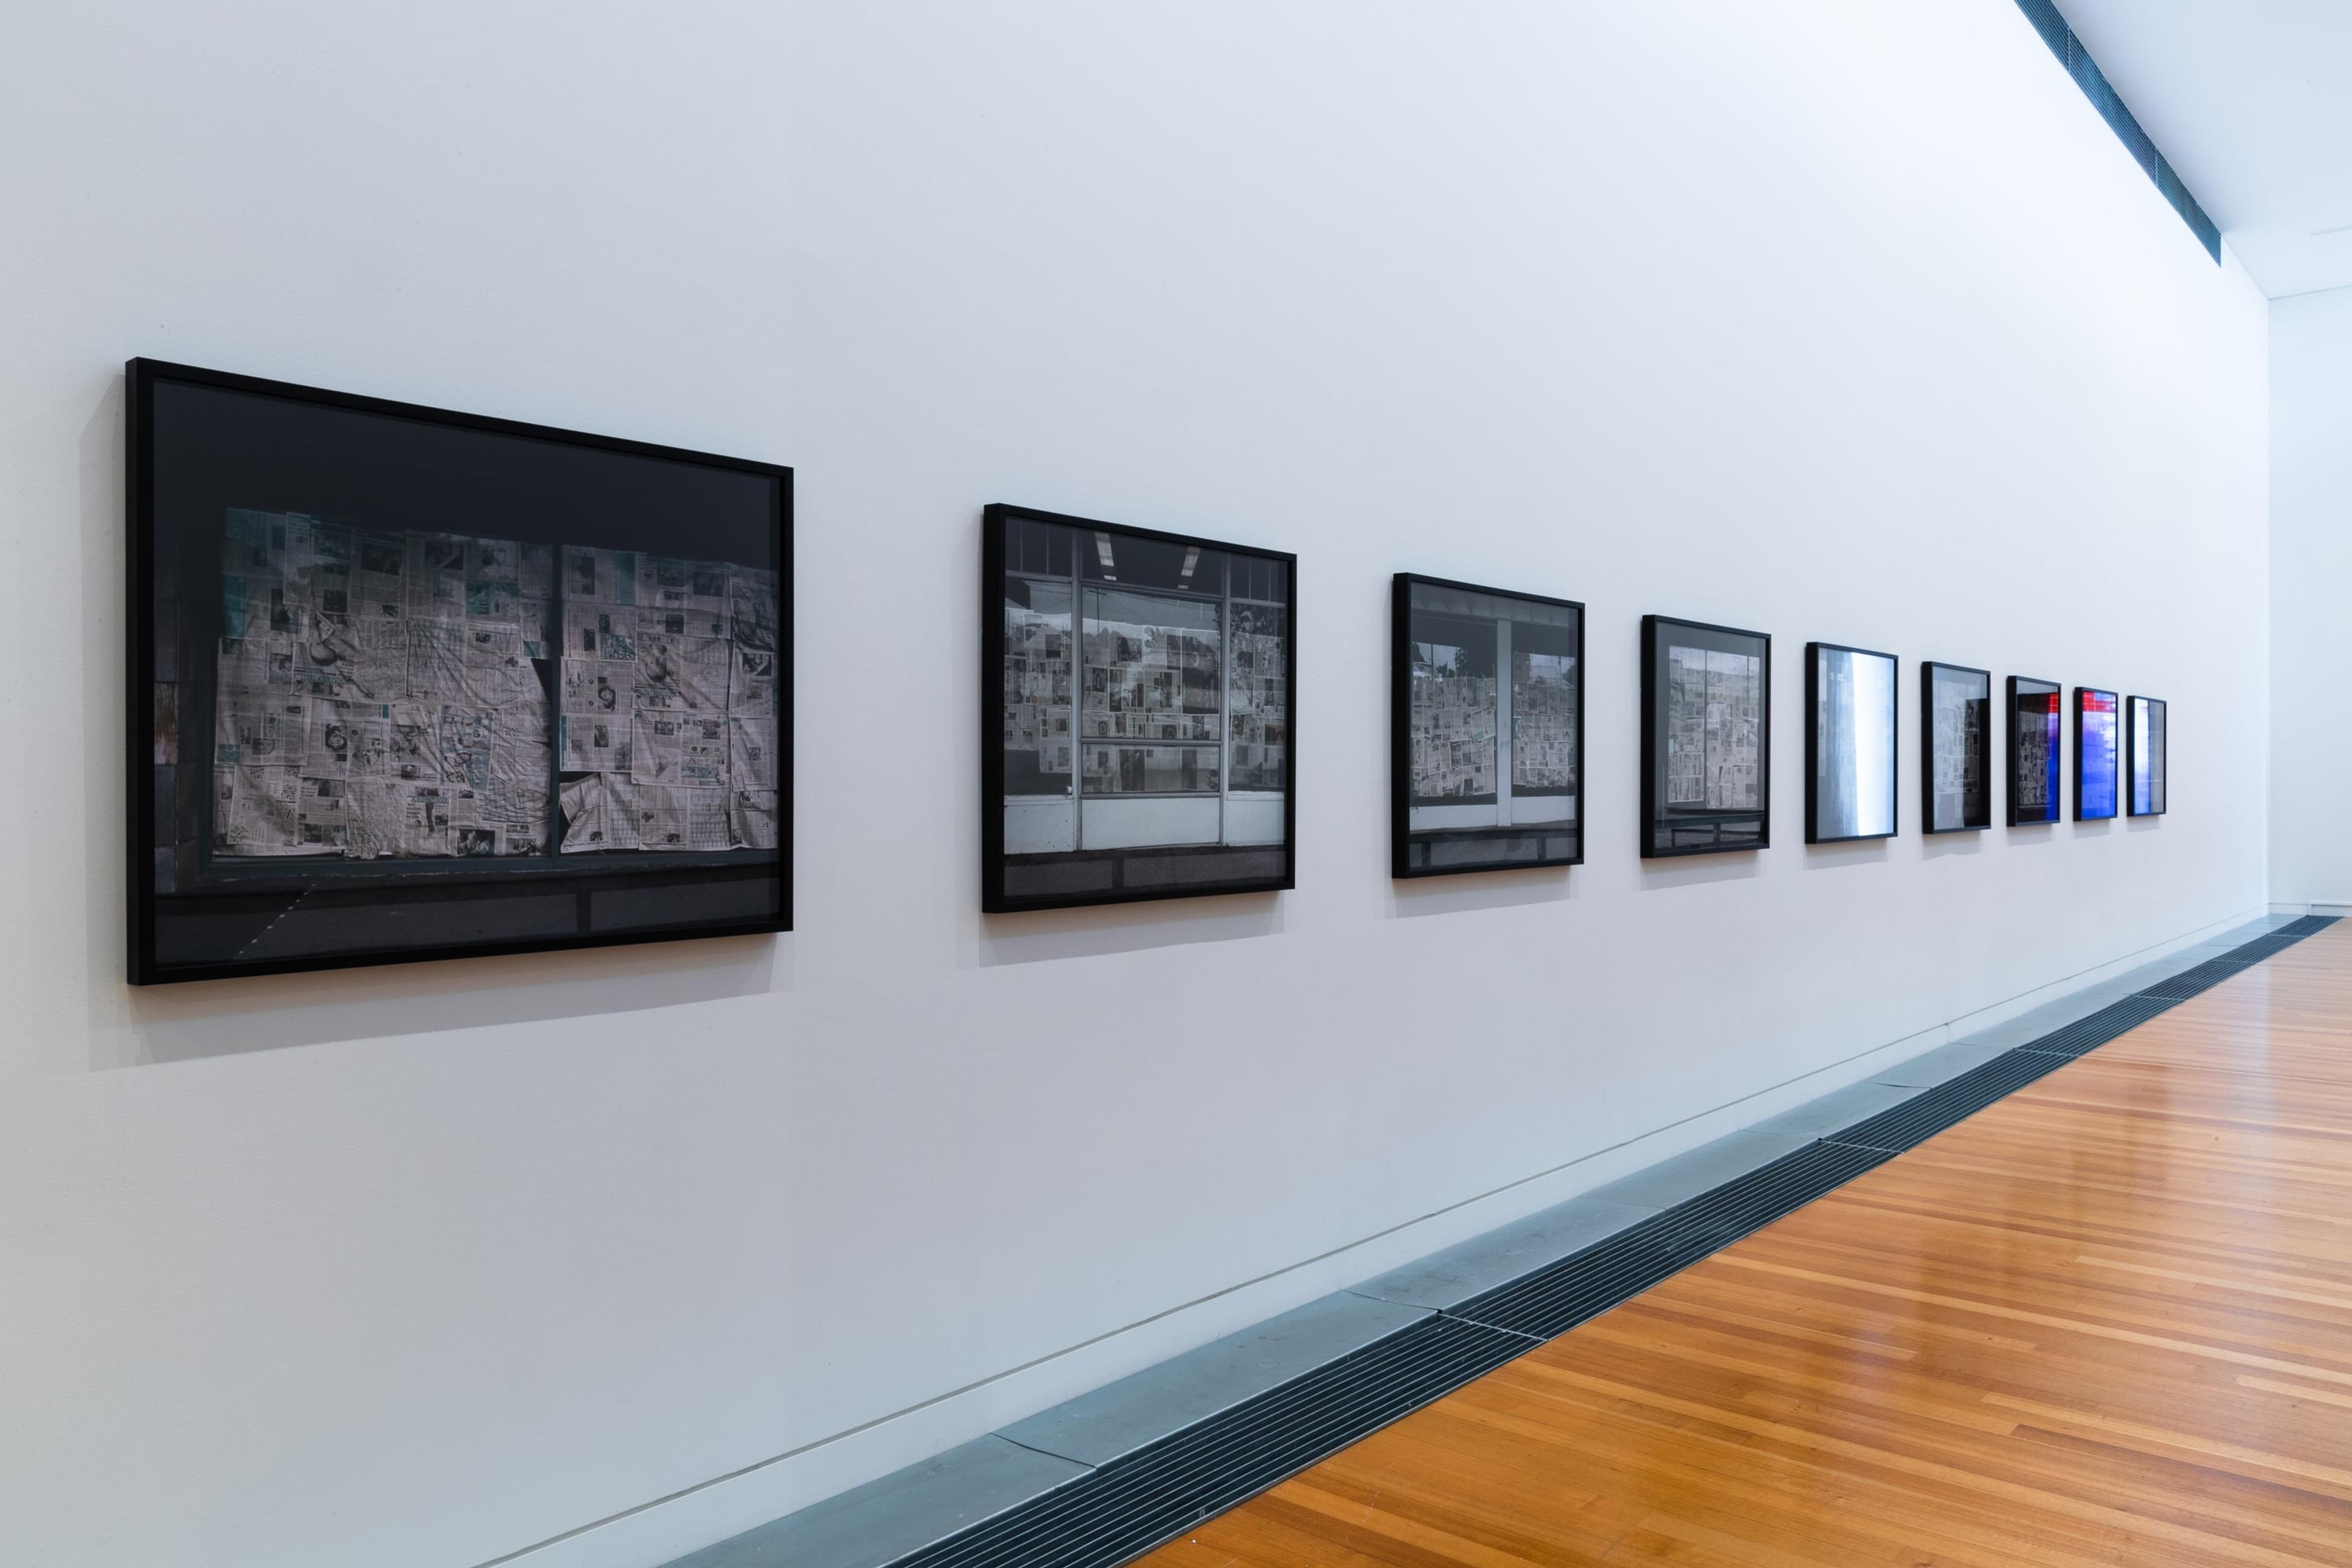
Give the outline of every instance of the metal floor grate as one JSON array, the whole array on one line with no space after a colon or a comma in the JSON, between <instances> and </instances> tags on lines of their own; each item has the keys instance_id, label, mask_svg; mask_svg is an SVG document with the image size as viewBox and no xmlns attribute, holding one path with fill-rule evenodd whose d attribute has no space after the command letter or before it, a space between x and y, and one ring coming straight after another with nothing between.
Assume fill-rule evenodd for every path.
<instances>
[{"instance_id":1,"label":"metal floor grate","mask_svg":"<svg viewBox=\"0 0 2352 1568\"><path fill-rule=\"evenodd\" d=\"M1463 1318L1539 1338L1552 1338L1617 1305L1729 1244L1784 1216L1887 1159L1885 1152L1816 1142L1638 1223L1578 1253L1449 1310Z\"/></svg>"},{"instance_id":2,"label":"metal floor grate","mask_svg":"<svg viewBox=\"0 0 2352 1568\"><path fill-rule=\"evenodd\" d=\"M1559 1260L1075 1479L1005 1512L898 1560L890 1568L1114 1568L1237 1504L1801 1207L2187 998L2335 923L2335 917L2305 917L2000 1056L1947 1082Z\"/></svg>"},{"instance_id":3,"label":"metal floor grate","mask_svg":"<svg viewBox=\"0 0 2352 1568\"><path fill-rule=\"evenodd\" d=\"M2021 1048L2011 1050L1885 1111L1828 1135L1829 1142L1879 1151L1889 1155L1908 1150L2064 1065L2067 1057Z\"/></svg>"},{"instance_id":4,"label":"metal floor grate","mask_svg":"<svg viewBox=\"0 0 2352 1568\"><path fill-rule=\"evenodd\" d=\"M2162 995L2155 986L2099 1009L2084 1018L2039 1037L2016 1049L2025 1052L2071 1058L2082 1056L2171 1008L2179 998ZM2192 995L2214 982L2208 982L2187 993Z\"/></svg>"},{"instance_id":5,"label":"metal floor grate","mask_svg":"<svg viewBox=\"0 0 2352 1568\"><path fill-rule=\"evenodd\" d=\"M1056 1489L1037 1500L899 1560L897 1568L1092 1568L1126 1562L1497 1367L1532 1346L1527 1337L1444 1316L1431 1318Z\"/></svg>"}]
</instances>

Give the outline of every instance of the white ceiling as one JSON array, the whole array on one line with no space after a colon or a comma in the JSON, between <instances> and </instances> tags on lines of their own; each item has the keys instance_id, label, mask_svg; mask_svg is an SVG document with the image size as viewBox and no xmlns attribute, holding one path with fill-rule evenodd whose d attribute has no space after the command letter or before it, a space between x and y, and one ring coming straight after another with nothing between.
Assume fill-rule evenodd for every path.
<instances>
[{"instance_id":1,"label":"white ceiling","mask_svg":"<svg viewBox=\"0 0 2352 1568\"><path fill-rule=\"evenodd\" d=\"M2352 94L2346 79L2352 63L2352 0L2056 0L2061 13L2262 288L2273 298L2352 285Z\"/></svg>"}]
</instances>

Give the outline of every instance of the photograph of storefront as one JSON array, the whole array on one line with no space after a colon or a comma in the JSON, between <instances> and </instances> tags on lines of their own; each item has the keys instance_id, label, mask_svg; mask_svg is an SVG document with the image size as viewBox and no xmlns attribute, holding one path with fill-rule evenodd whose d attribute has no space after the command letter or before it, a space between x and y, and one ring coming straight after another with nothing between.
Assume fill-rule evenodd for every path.
<instances>
[{"instance_id":1,"label":"photograph of storefront","mask_svg":"<svg viewBox=\"0 0 2352 1568\"><path fill-rule=\"evenodd\" d=\"M1290 556L997 505L985 517L983 908L990 912L1290 887L1293 560Z\"/></svg>"},{"instance_id":2,"label":"photograph of storefront","mask_svg":"<svg viewBox=\"0 0 2352 1568\"><path fill-rule=\"evenodd\" d=\"M1563 866L1581 862L1581 605L1402 574L1394 579L1394 775L1392 781L1392 875L1402 878L1524 867Z\"/></svg>"}]
</instances>

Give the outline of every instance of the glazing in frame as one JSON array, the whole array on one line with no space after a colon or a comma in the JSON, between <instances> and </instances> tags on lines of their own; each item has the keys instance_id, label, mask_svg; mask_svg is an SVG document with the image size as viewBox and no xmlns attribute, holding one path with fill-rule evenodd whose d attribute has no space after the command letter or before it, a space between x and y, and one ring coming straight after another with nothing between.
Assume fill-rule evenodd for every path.
<instances>
[{"instance_id":1,"label":"glazing in frame","mask_svg":"<svg viewBox=\"0 0 2352 1568\"><path fill-rule=\"evenodd\" d=\"M1391 871L1401 879L1522 868L1565 867L1583 860L1583 605L1574 602L1400 573L1394 579L1392 603Z\"/></svg>"},{"instance_id":2,"label":"glazing in frame","mask_svg":"<svg viewBox=\"0 0 2352 1568\"><path fill-rule=\"evenodd\" d=\"M1295 885L1296 561L1288 553L997 503L983 513L981 687L982 911L992 913L1287 889Z\"/></svg>"},{"instance_id":3,"label":"glazing in frame","mask_svg":"<svg viewBox=\"0 0 2352 1568\"><path fill-rule=\"evenodd\" d=\"M127 366L129 979L141 984L790 929L790 468L146 360Z\"/></svg>"},{"instance_id":4,"label":"glazing in frame","mask_svg":"<svg viewBox=\"0 0 2352 1568\"><path fill-rule=\"evenodd\" d=\"M1769 846L1770 686L1770 637L1764 634L1650 614L1642 619L1642 857L1648 858L1760 848Z\"/></svg>"}]
</instances>

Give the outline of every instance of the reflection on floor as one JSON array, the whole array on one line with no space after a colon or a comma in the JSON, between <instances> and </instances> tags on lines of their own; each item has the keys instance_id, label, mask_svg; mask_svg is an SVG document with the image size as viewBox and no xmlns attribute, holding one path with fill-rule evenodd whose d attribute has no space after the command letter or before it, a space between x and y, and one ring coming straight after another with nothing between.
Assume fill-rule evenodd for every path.
<instances>
[{"instance_id":1,"label":"reflection on floor","mask_svg":"<svg viewBox=\"0 0 2352 1568\"><path fill-rule=\"evenodd\" d=\"M2223 983L1601 1317L1575 1329L1141 1560L1156 1568L1622 1564L1912 1565L2331 1564L2352 1563L2352 921Z\"/></svg>"}]
</instances>

